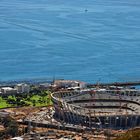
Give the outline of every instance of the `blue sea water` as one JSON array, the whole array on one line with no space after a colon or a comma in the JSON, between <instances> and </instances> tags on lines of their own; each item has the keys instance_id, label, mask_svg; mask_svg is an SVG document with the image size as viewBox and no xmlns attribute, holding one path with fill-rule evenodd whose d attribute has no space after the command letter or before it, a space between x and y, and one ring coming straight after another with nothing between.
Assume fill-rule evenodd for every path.
<instances>
[{"instance_id":1,"label":"blue sea water","mask_svg":"<svg viewBox=\"0 0 140 140\"><path fill-rule=\"evenodd\" d=\"M0 0L0 80L9 80L18 79L50 77L69 79L76 79L91 82L98 82L96 81L104 82L119 81L136 80L140 79L140 0L60 0Z\"/></svg>"}]
</instances>

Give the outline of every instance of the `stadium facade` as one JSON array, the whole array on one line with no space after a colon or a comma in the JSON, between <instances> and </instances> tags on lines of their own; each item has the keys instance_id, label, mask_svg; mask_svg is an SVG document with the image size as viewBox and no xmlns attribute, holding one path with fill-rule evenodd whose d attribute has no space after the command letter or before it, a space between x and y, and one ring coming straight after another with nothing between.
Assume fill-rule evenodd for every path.
<instances>
[{"instance_id":1,"label":"stadium facade","mask_svg":"<svg viewBox=\"0 0 140 140\"><path fill-rule=\"evenodd\" d=\"M119 89L114 90L100 89L83 89L85 90L69 91L62 91L54 92L52 95L52 100L54 105L55 111L54 117L56 118L63 123L74 124L87 127L90 128L103 128L122 129L126 129L134 127L140 125L140 90L130 89Z\"/></svg>"}]
</instances>

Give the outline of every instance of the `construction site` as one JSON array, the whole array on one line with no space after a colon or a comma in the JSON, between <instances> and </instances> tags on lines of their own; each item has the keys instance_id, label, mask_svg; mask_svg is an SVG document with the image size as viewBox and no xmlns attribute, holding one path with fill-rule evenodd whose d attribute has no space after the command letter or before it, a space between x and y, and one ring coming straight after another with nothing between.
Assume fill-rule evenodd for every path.
<instances>
[{"instance_id":1,"label":"construction site","mask_svg":"<svg viewBox=\"0 0 140 140\"><path fill-rule=\"evenodd\" d=\"M129 89L109 90L105 89L84 89L86 90L75 91L61 92L57 92L52 94L52 99L54 104L55 110L55 117L60 119L62 121L66 122L70 124L74 124L78 125L85 126L89 129L96 128L103 129L101 128L120 129L128 129L132 127L135 127L140 125L140 102L139 95L140 97L140 92L139 90Z\"/></svg>"},{"instance_id":2,"label":"construction site","mask_svg":"<svg viewBox=\"0 0 140 140\"><path fill-rule=\"evenodd\" d=\"M56 89L52 92L51 97L53 105L46 107L35 107L11 108L2 110L1 115L5 116L9 115L17 121L19 125L22 132L20 136L21 139L30 139L37 140L41 139L52 140L50 139L57 140L100 140L104 140L108 139L112 140L119 136L123 135L125 133L129 130L136 128L140 129L139 128L140 124L140 90L135 88L123 86L99 86L77 88L76 85L75 88L68 87ZM15 137L14 139L19 139L19 137Z\"/></svg>"},{"instance_id":3,"label":"construction site","mask_svg":"<svg viewBox=\"0 0 140 140\"><path fill-rule=\"evenodd\" d=\"M48 112L43 111L43 110L37 113L26 118L24 121L28 125L36 127L41 127L52 128L58 130L76 132L82 136L84 133L93 137L87 138L87 137L83 139L104 139L108 138L112 139L116 137L121 133L125 132L129 129L139 127L140 123L140 90L126 88L116 89L90 88L90 89L59 91L52 93L53 107L49 108Z\"/></svg>"}]
</instances>

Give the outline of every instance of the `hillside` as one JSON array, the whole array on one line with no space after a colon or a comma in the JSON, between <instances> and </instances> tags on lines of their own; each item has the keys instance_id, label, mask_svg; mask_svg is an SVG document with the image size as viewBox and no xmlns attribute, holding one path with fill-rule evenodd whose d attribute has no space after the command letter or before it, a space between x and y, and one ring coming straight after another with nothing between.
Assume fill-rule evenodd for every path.
<instances>
[{"instance_id":1,"label":"hillside","mask_svg":"<svg viewBox=\"0 0 140 140\"><path fill-rule=\"evenodd\" d=\"M132 130L129 130L123 135L115 139L116 140L140 140L140 128L136 128Z\"/></svg>"}]
</instances>

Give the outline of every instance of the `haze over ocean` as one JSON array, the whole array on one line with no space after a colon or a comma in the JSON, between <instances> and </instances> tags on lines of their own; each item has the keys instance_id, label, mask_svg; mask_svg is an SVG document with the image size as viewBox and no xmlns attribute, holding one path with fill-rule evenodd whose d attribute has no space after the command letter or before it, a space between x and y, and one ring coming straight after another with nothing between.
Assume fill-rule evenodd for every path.
<instances>
[{"instance_id":1,"label":"haze over ocean","mask_svg":"<svg viewBox=\"0 0 140 140\"><path fill-rule=\"evenodd\" d=\"M140 79L140 0L70 0L72 1L64 0L1 0L0 3L0 80L26 79L27 78L52 77L68 79L76 79L91 82L98 82L96 81L104 82L119 81L136 80Z\"/></svg>"}]
</instances>

